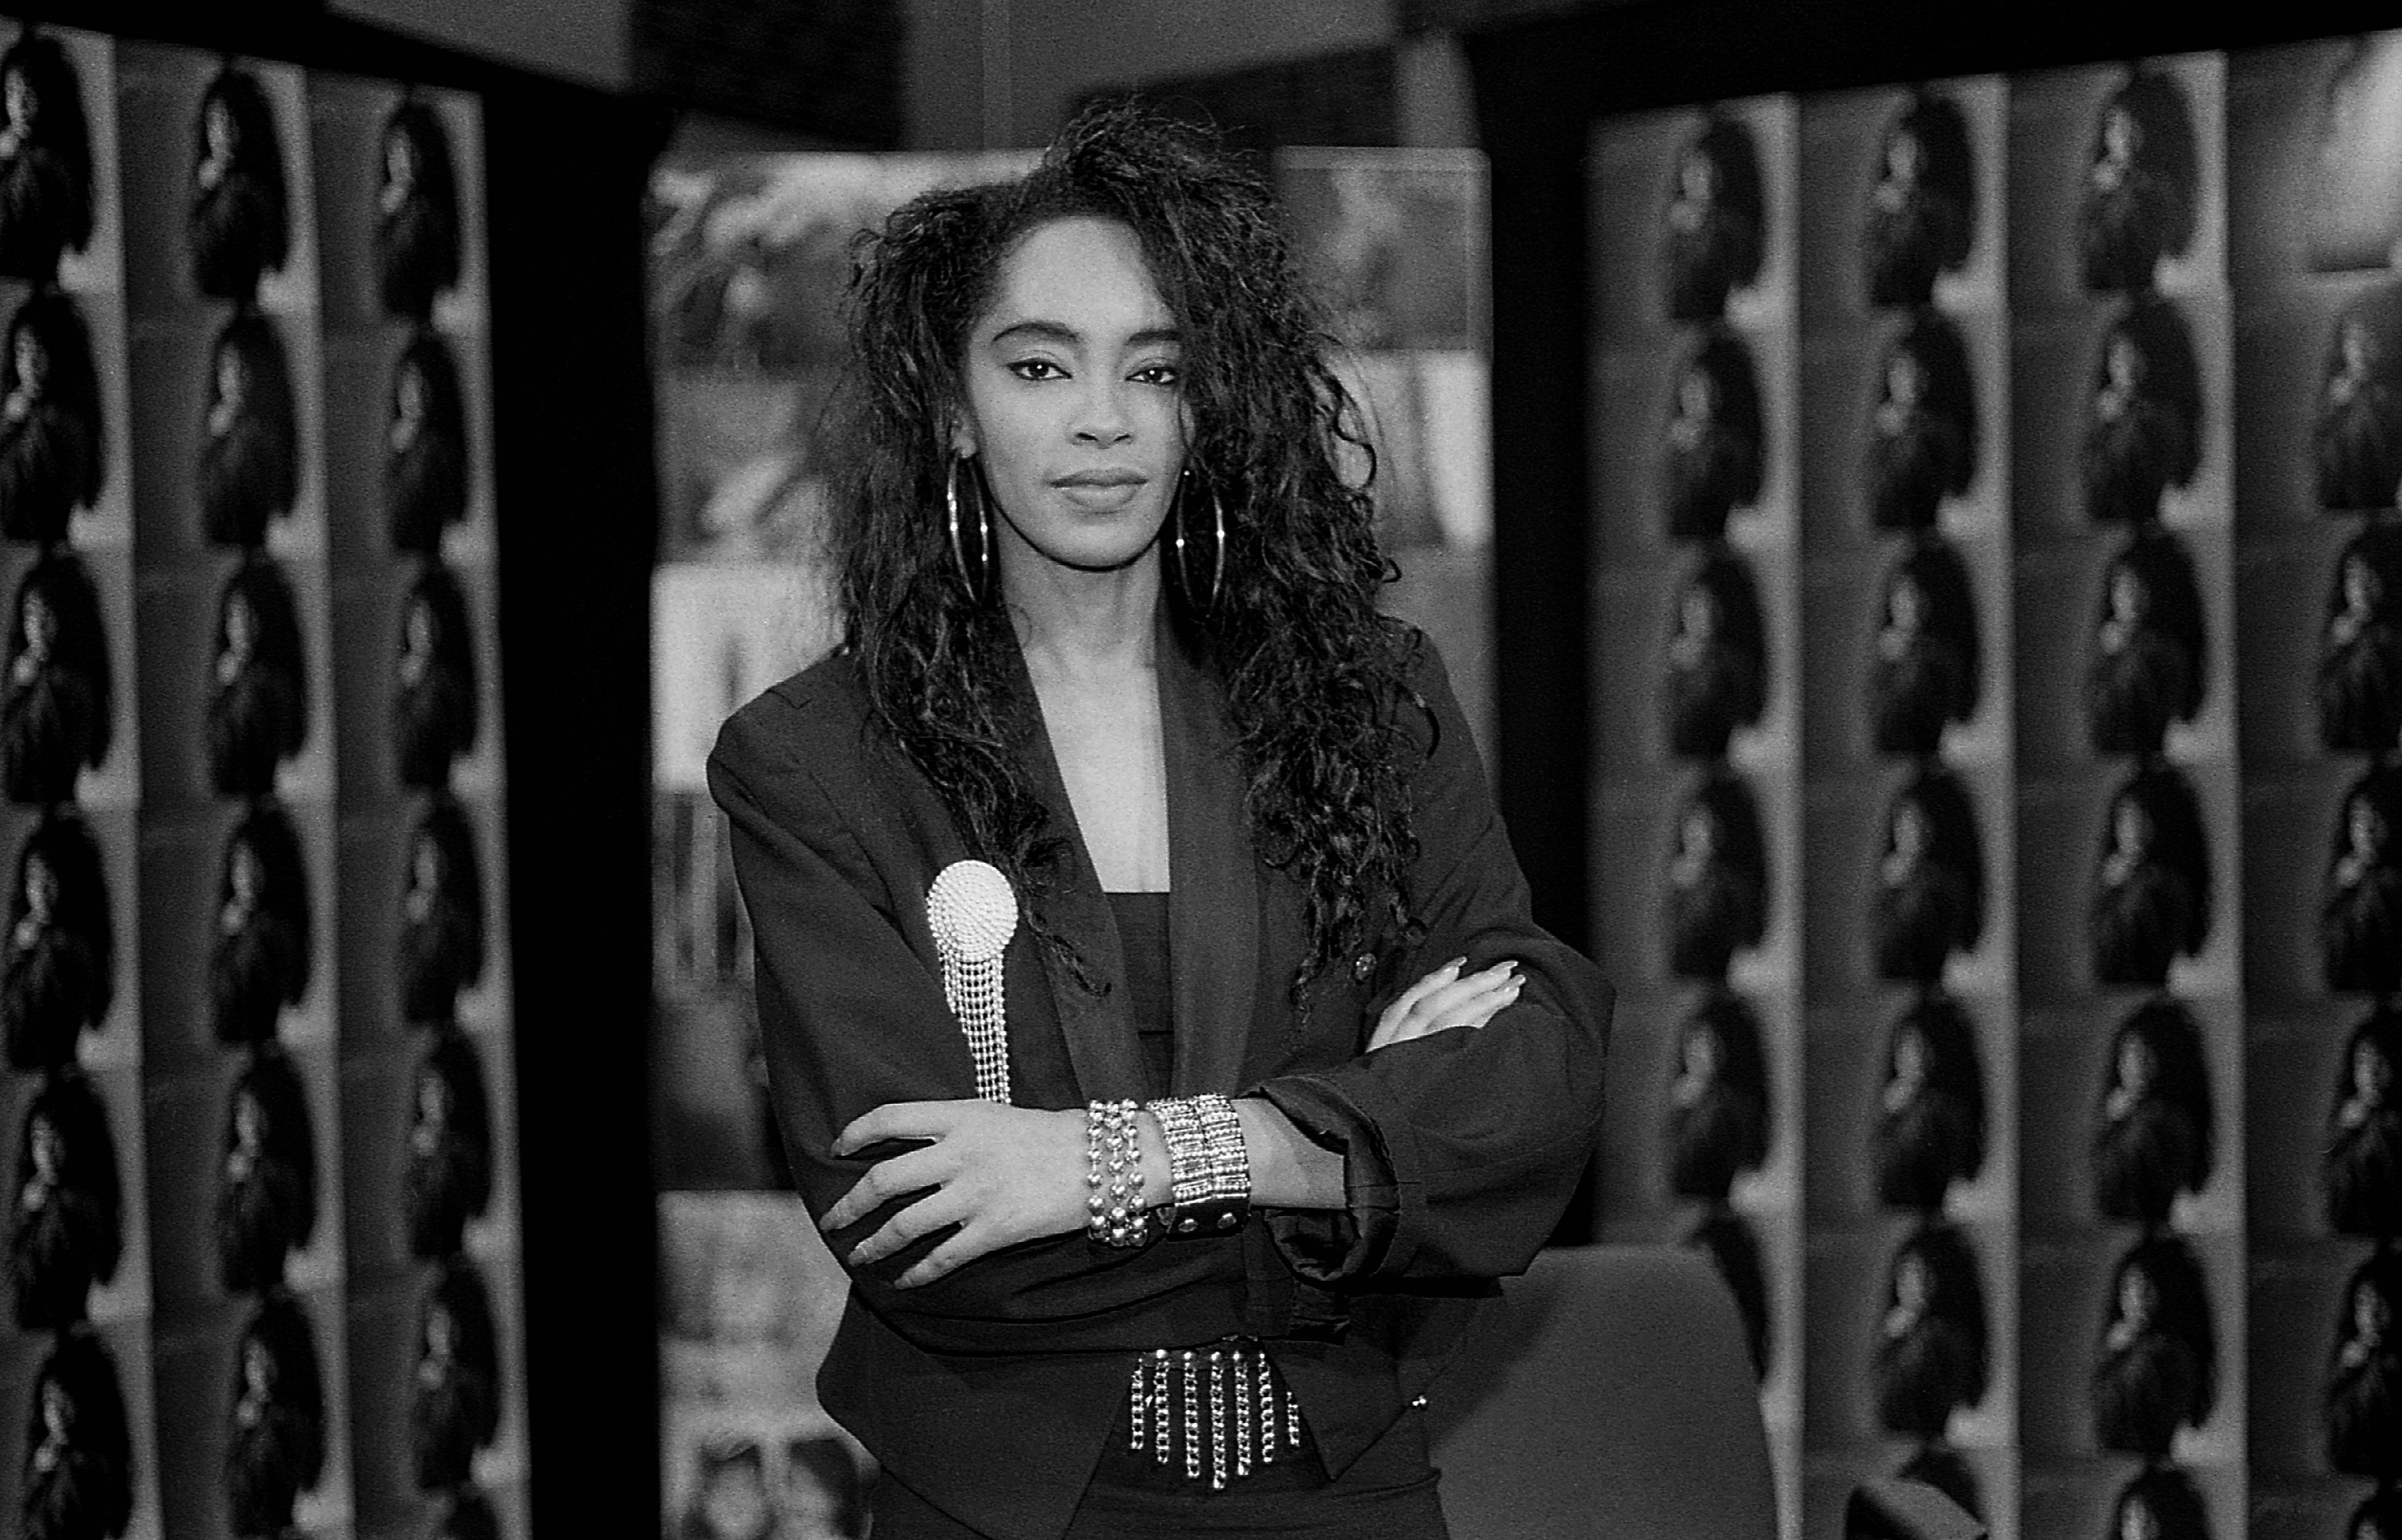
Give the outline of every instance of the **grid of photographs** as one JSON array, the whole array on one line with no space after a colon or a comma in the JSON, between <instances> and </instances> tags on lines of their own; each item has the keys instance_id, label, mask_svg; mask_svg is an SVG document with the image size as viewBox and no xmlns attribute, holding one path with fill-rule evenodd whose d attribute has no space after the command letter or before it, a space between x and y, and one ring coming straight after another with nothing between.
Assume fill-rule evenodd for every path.
<instances>
[{"instance_id":1,"label":"grid of photographs","mask_svg":"<svg viewBox=\"0 0 2402 1540\"><path fill-rule=\"evenodd\" d=\"M1594 384L1603 403L1590 453L1612 516L1596 524L1590 568L1594 681L1608 728L1595 737L1597 870L1618 874L1594 892L1597 960L1620 989L1612 1053L1616 1085L1598 1170L1603 1241L1642 1234L1699 1248L1714 1261L1746 1324L1783 1508L1794 1506L1804 1350L1798 1176L1804 1128L1799 1044L1806 1002L1799 988L1805 911L1797 835L1802 800L1801 631L1803 440L1796 416L1802 357L1796 167L1802 124L1790 101L1755 99L1620 119L1592 140L1594 251L1610 282L1594 288Z\"/></svg>"},{"instance_id":2,"label":"grid of photographs","mask_svg":"<svg viewBox=\"0 0 2402 1540\"><path fill-rule=\"evenodd\" d=\"M1622 1070L1603 1163L1601 1231L1612 1239L1682 1239L1699 1184L1799 1233L1760 1248L1770 1320L1804 1339L1762 1381L1788 1536L1833 1532L1855 1483L1898 1470L1926 1478L1982 1517L1997 1536L2362 1538L2402 1524L2402 1371L2397 991L2402 989L2402 34L2231 55L2193 55L1603 118L1592 135L1597 934L1621 995ZM1798 1024L1756 1009L1757 1031L1705 1027L1679 979L1689 923L1720 925L1727 980L1771 976L1798 998ZM1711 811L1710 787L1740 775L1759 828ZM1699 746L1720 753L1689 792L1675 778ZM1775 903L1797 892L1806 917L1781 933ZM1724 519L1723 551L1678 561Z\"/></svg>"},{"instance_id":3,"label":"grid of photographs","mask_svg":"<svg viewBox=\"0 0 2402 1540\"><path fill-rule=\"evenodd\" d=\"M11 1069L13 1329L0 1338L0 1444L27 1452L0 1465L0 1496L32 1536L476 1535L525 1533L510 1025L502 894L479 110L474 99L69 31L0 23L0 297L11 313L0 403L0 529L14 598L4 729L12 889L5 1003Z\"/></svg>"}]
</instances>

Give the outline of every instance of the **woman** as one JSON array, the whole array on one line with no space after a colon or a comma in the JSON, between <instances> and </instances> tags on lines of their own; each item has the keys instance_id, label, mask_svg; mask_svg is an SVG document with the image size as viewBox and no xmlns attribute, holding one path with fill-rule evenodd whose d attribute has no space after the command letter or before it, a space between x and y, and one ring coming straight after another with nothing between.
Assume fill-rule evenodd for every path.
<instances>
[{"instance_id":1,"label":"woman","mask_svg":"<svg viewBox=\"0 0 2402 1540\"><path fill-rule=\"evenodd\" d=\"M21 1070L57 1069L76 1060L82 1032L105 1027L114 996L116 957L110 898L102 855L87 823L69 807L50 813L29 833L20 849L8 899L6 941L0 943L0 1034L9 1066Z\"/></svg>"},{"instance_id":2,"label":"woman","mask_svg":"<svg viewBox=\"0 0 2402 1540\"><path fill-rule=\"evenodd\" d=\"M1203 1533L1263 1524L1306 1535L1442 1535L1415 1406L1493 1276L1523 1270L1558 1218L1597 1135L1609 991L1587 962L1538 928L1441 666L1424 641L1373 609L1387 569L1374 543L1370 496L1337 474L1338 448L1357 442L1264 190L1184 131L1119 109L1081 118L1023 183L927 195L899 212L860 254L856 402L837 511L848 639L836 655L766 694L729 722L711 763L757 938L764 1052L796 1181L855 1285L821 1382L827 1408L877 1455L878 1537ZM980 860L996 901L956 930L937 874Z\"/></svg>"},{"instance_id":3,"label":"woman","mask_svg":"<svg viewBox=\"0 0 2402 1540\"><path fill-rule=\"evenodd\" d=\"M87 250L93 226L90 133L76 66L58 37L27 30L0 57L0 275L39 285L54 282L62 252Z\"/></svg>"},{"instance_id":4,"label":"woman","mask_svg":"<svg viewBox=\"0 0 2402 1540\"><path fill-rule=\"evenodd\" d=\"M257 77L228 63L204 90L196 129L186 236L194 289L202 296L242 302L254 300L262 273L282 271L289 254L289 217L287 183L274 108Z\"/></svg>"},{"instance_id":5,"label":"woman","mask_svg":"<svg viewBox=\"0 0 2402 1540\"><path fill-rule=\"evenodd\" d=\"M296 600L289 582L273 558L254 554L229 575L220 596L216 643L204 730L210 785L220 797L255 799L273 794L279 766L297 756L307 744L309 705L304 645Z\"/></svg>"},{"instance_id":6,"label":"woman","mask_svg":"<svg viewBox=\"0 0 2402 1540\"><path fill-rule=\"evenodd\" d=\"M207 381L208 404L201 424L201 445L196 476L203 537L214 543L249 549L264 543L269 524L289 516L298 488L298 432L289 358L271 317L245 309L228 323L213 347Z\"/></svg>"},{"instance_id":7,"label":"woman","mask_svg":"<svg viewBox=\"0 0 2402 1540\"><path fill-rule=\"evenodd\" d=\"M105 435L100 384L89 332L74 299L62 291L43 290L29 296L9 320L5 351L0 351L0 538L50 545L66 540L73 513L97 503L106 478Z\"/></svg>"}]
</instances>

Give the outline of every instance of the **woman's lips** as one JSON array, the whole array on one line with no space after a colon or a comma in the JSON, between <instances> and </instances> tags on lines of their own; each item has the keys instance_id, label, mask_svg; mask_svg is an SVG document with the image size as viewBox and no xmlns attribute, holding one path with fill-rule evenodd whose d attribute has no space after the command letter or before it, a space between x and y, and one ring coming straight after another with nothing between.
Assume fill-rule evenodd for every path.
<instances>
[{"instance_id":1,"label":"woman's lips","mask_svg":"<svg viewBox=\"0 0 2402 1540\"><path fill-rule=\"evenodd\" d=\"M1133 471L1099 471L1084 473L1055 478L1052 484L1074 505L1088 512L1116 512L1127 506L1147 484L1149 478Z\"/></svg>"}]
</instances>

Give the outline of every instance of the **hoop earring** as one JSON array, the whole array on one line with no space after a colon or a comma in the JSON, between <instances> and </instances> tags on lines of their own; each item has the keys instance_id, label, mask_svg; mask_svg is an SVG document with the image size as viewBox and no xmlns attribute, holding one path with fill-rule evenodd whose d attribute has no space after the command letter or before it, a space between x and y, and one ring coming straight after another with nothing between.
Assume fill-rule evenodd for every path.
<instances>
[{"instance_id":1,"label":"hoop earring","mask_svg":"<svg viewBox=\"0 0 2402 1540\"><path fill-rule=\"evenodd\" d=\"M1195 479L1189 466L1180 473L1180 484L1172 515L1175 575L1184 597L1195 611L1206 615L1215 608L1222 590L1226 557L1224 519L1222 502L1213 484L1209 492L1211 521L1206 586L1196 579L1194 571L1199 537L1187 535L1187 506Z\"/></svg>"},{"instance_id":2,"label":"hoop earring","mask_svg":"<svg viewBox=\"0 0 2402 1540\"><path fill-rule=\"evenodd\" d=\"M988 512L980 487L974 494L977 554L975 564L972 567L963 546L960 513L959 474L962 468L971 466L970 456L954 456L946 481L946 529L949 548L961 586L973 606L980 608L989 603L993 588L992 546Z\"/></svg>"}]
</instances>

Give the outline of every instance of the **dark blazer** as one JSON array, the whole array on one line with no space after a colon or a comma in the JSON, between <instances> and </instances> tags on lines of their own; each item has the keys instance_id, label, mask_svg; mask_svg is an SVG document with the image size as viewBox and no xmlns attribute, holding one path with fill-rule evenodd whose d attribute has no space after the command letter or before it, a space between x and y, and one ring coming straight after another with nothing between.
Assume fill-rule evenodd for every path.
<instances>
[{"instance_id":1,"label":"dark blazer","mask_svg":"<svg viewBox=\"0 0 2402 1540\"><path fill-rule=\"evenodd\" d=\"M1419 850L1406 879L1419 939L1389 935L1318 983L1305 1014L1292 1009L1289 986L1308 947L1302 888L1254 855L1223 692L1162 626L1159 680L1169 809L1173 1092L1260 1094L1346 1160L1348 1212L1258 1214L1238 1234L1115 1249L1070 1233L1007 1247L918 1289L890 1284L932 1240L852 1273L852 1295L819 1382L826 1408L908 1487L963 1521L1007 1540L1048 1540L1064 1533L1124 1398L1130 1353L1245 1333L1266 1339L1332 1473L1345 1469L1433 1378L1492 1279L1524 1271L1554 1225L1598 1139L1611 991L1590 962L1539 928L1440 660L1422 639L1411 681L1424 706L1401 703ZM709 764L711 790L730 816L737 872L757 939L757 1001L774 1102L803 1200L821 1214L890 1148L836 1160L829 1148L845 1124L885 1102L973 1097L970 1050L946 1002L924 900L937 873L970 852L933 788L876 723L855 658L840 653L767 691L727 722ZM1082 956L1081 970L1021 925L1002 959L1013 1092L1016 1104L1054 1109L1147 1094L1114 920L1080 837L1023 662L1013 650L1006 705L1028 770L1069 847L1024 911ZM1470 970L1512 956L1526 979L1521 998L1481 1031L1456 1030L1360 1054L1385 1001L1436 966L1463 955ZM829 1238L838 1257L883 1222L890 1208Z\"/></svg>"}]
</instances>

